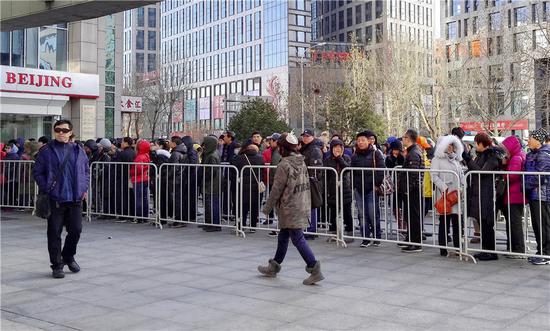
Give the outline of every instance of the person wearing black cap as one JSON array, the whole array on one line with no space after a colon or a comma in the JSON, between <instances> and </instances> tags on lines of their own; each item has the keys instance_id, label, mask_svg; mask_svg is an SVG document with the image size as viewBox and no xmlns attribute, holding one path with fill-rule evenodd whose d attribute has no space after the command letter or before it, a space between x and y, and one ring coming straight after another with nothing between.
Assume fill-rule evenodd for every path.
<instances>
[{"instance_id":1,"label":"person wearing black cap","mask_svg":"<svg viewBox=\"0 0 550 331\"><path fill-rule=\"evenodd\" d=\"M541 176L531 175L525 177L525 189L529 202L532 220L531 221L537 244L537 255L550 255L550 176ZM525 166L525 171L532 172L550 172L550 145L546 143L550 137L550 135L542 128L531 132L528 142L528 146L530 151L527 155ZM539 257L529 257L529 262L535 265L543 265L550 264L550 259Z\"/></svg>"},{"instance_id":2,"label":"person wearing black cap","mask_svg":"<svg viewBox=\"0 0 550 331\"><path fill-rule=\"evenodd\" d=\"M301 134L302 142L300 152L305 158L305 162L307 167L315 167L322 166L323 155L321 150L316 143L314 133L312 130L307 129ZM307 231L308 232L317 233L317 210L312 209L311 214L311 223ZM310 177L318 177L315 170L309 169L308 171ZM304 237L308 240L316 239L314 235L307 235Z\"/></svg>"},{"instance_id":3,"label":"person wearing black cap","mask_svg":"<svg viewBox=\"0 0 550 331\"><path fill-rule=\"evenodd\" d=\"M376 191L381 185L384 179L384 175L383 171L358 171L356 170L352 172L354 193L361 225L361 237L381 239L380 219L379 206L379 198ZM364 168L385 168L384 157L382 153L376 146L376 135L371 131L367 130L357 134L356 139L356 149L351 161L351 167ZM363 240L360 247L367 247L371 245L370 240ZM380 246L380 242L376 240L371 244L374 246Z\"/></svg>"},{"instance_id":4,"label":"person wearing black cap","mask_svg":"<svg viewBox=\"0 0 550 331\"><path fill-rule=\"evenodd\" d=\"M290 239L306 263L306 271L311 275L303 281L303 285L312 285L324 279L321 269L320 261L316 260L315 256L305 240L302 229L307 226L310 215L311 196L309 175L304 160L304 156L299 154L297 150L298 142L297 138L292 134L283 133L278 141L279 150L283 158L277 168L271 193L262 211L267 216L274 208L278 217L279 232L277 249L274 258L269 260L267 266L258 266L258 271L268 277L275 277L281 269L281 265L286 255Z\"/></svg>"},{"instance_id":5,"label":"person wearing black cap","mask_svg":"<svg viewBox=\"0 0 550 331\"><path fill-rule=\"evenodd\" d=\"M115 181L117 182L115 190L118 201L116 205L117 214L126 216L130 216L130 212L133 211L133 199L134 193L129 187L129 180L130 176L129 173L130 165L136 157L136 154L132 146L134 142L131 137L124 137L121 142L121 151L118 153L117 162L126 163L128 164L116 164L117 171L116 172L117 175Z\"/></svg>"}]
</instances>

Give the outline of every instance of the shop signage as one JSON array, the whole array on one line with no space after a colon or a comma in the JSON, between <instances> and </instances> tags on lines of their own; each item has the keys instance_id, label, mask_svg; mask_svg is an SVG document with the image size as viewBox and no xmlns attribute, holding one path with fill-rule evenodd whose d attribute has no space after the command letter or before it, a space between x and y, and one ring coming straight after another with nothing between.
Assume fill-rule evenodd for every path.
<instances>
[{"instance_id":1,"label":"shop signage","mask_svg":"<svg viewBox=\"0 0 550 331\"><path fill-rule=\"evenodd\" d=\"M7 66L0 66L1 76L1 92L25 93L51 95L61 95L78 98L89 98L94 99L99 97L99 77L98 75L36 69Z\"/></svg>"},{"instance_id":2,"label":"shop signage","mask_svg":"<svg viewBox=\"0 0 550 331\"><path fill-rule=\"evenodd\" d=\"M522 120L515 121L511 120L506 120L496 121L496 129L501 131L520 130L528 130L529 126L529 122L526 118ZM481 122L463 122L459 125L466 131L483 131L484 127ZM495 130L495 122L486 122L485 129L491 130Z\"/></svg>"},{"instance_id":3,"label":"shop signage","mask_svg":"<svg viewBox=\"0 0 550 331\"><path fill-rule=\"evenodd\" d=\"M121 112L141 112L142 110L142 98L140 97L126 96L121 96L120 104Z\"/></svg>"}]
</instances>

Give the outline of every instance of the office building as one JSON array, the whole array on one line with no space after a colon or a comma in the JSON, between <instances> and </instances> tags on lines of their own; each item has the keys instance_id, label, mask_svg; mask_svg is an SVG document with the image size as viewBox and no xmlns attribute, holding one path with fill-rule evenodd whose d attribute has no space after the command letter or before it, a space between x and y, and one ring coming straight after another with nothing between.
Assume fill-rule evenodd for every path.
<instances>
[{"instance_id":1,"label":"office building","mask_svg":"<svg viewBox=\"0 0 550 331\"><path fill-rule=\"evenodd\" d=\"M292 69L298 67L310 42L310 0L281 1L277 0L250 0L242 1L226 0L214 1L196 0L190 1L168 0L161 3L161 77L175 91L181 91L181 112L176 111L171 117L173 130L198 133L223 130L232 114L237 111L243 101L249 97L261 96L271 101L284 118L290 121L287 100L290 81L298 79Z\"/></svg>"},{"instance_id":2,"label":"office building","mask_svg":"<svg viewBox=\"0 0 550 331\"><path fill-rule=\"evenodd\" d=\"M508 0L447 0L441 2L442 26L442 39L440 53L450 81L476 82L475 84L461 85L456 93L447 100L449 127L459 125L473 133L483 130L500 131L500 134L511 134L526 135L527 131L540 127L549 127L550 81L550 60L549 33L550 1Z\"/></svg>"}]
</instances>

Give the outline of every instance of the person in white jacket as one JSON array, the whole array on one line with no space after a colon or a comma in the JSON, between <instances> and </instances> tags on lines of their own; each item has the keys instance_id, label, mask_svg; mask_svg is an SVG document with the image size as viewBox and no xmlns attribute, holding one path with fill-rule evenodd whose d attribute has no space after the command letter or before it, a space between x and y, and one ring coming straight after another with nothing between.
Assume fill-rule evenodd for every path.
<instances>
[{"instance_id":1,"label":"person in white jacket","mask_svg":"<svg viewBox=\"0 0 550 331\"><path fill-rule=\"evenodd\" d=\"M431 173L432 181L436 188L435 201L442 196L455 190L461 191L461 187L465 184L464 171L461 163L464 146L457 137L452 135L448 135L439 138L436 145L435 154L431 167ZM459 247L460 234L459 217L459 202L453 206L450 214L439 216L439 222L438 241L440 246L447 246L447 237L449 233L450 226L452 226L453 240L454 247ZM443 256L447 256L447 249L441 249L439 253ZM447 172L440 172L443 171L453 171L456 175ZM459 179L457 182L457 175Z\"/></svg>"}]
</instances>

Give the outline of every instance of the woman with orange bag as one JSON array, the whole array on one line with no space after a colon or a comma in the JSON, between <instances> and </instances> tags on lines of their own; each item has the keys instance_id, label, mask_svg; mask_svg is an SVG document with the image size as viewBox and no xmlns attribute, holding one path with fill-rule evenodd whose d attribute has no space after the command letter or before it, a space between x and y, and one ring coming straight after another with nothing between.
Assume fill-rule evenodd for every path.
<instances>
[{"instance_id":1,"label":"woman with orange bag","mask_svg":"<svg viewBox=\"0 0 550 331\"><path fill-rule=\"evenodd\" d=\"M463 146L460 140L456 136L448 135L439 138L436 145L435 154L431 167L431 179L437 190L435 197L438 199L456 190L460 191L461 186L465 184L464 177L464 173L461 162L462 158ZM459 219L460 215L458 214L459 208L458 203L453 205L450 211L446 214L440 214L439 219L438 241L440 246L447 246L447 236L449 232L450 226L452 226L453 242L453 247L459 247L460 233ZM440 249L440 256L448 256L447 249ZM457 174L460 180L456 181L456 176L447 172L440 172L444 170L451 171Z\"/></svg>"}]
</instances>

